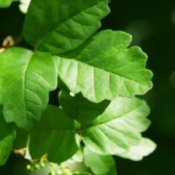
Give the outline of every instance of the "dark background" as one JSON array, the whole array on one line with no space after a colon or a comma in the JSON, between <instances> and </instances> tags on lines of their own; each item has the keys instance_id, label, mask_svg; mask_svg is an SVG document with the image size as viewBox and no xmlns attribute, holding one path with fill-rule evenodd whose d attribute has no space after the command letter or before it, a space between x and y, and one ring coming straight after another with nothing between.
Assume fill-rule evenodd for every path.
<instances>
[{"instance_id":1,"label":"dark background","mask_svg":"<svg viewBox=\"0 0 175 175\"><path fill-rule=\"evenodd\" d=\"M156 142L158 146L156 151L142 161L138 162L135 162L124 159L116 158L117 168L119 175L175 175L175 0L119 0L121 1L113 0L110 5L112 13L103 20L103 28L111 28L115 30L120 30L125 31L133 35L133 45L140 45L144 51L148 54L149 58L147 67L153 71L154 75L153 81L154 85L153 89L144 97L146 99L151 108L151 113L149 117L152 121L152 125L144 135L150 137ZM20 40L24 15L21 14L18 9L17 3L14 3L10 8L4 9L0 9L0 42L8 35L12 35L16 40ZM12 155L7 164L6 167L0 168L0 174L9 175L24 175L25 167L26 162L19 158Z\"/></svg>"}]
</instances>

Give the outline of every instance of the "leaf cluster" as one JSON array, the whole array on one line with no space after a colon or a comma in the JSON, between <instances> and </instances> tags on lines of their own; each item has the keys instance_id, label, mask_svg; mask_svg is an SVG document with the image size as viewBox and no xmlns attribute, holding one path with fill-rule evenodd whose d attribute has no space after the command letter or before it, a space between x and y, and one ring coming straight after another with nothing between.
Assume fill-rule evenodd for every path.
<instances>
[{"instance_id":1,"label":"leaf cluster","mask_svg":"<svg viewBox=\"0 0 175 175\"><path fill-rule=\"evenodd\" d=\"M52 0L48 1L32 0L25 18L23 30L23 35L25 39L34 49L29 49L18 47L14 47L6 49L0 53L0 164L3 165L6 161L10 153L14 149L20 149L24 147L28 149L32 159L38 159L47 154L48 161L60 164L76 155L80 151L83 163L90 169L90 172L96 175L116 175L115 164L111 156L115 155L133 160L140 160L145 156L151 153L155 148L154 142L142 136L142 132L148 128L150 121L146 118L149 113L149 108L144 101L135 96L142 95L152 88L152 72L146 68L147 55L137 46L129 46L133 37L123 31L102 30L98 31L101 26L101 21L110 11L108 6L109 0L88 0L84 1L80 0ZM59 106L54 106L49 104L49 92L59 88L58 98ZM6 7L6 1L0 1Z\"/></svg>"}]
</instances>

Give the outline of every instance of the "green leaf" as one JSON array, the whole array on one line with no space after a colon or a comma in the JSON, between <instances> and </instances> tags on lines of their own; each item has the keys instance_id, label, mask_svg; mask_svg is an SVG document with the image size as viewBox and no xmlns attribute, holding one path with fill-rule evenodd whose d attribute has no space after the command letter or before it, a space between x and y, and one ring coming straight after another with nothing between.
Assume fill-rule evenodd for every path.
<instances>
[{"instance_id":1,"label":"green leaf","mask_svg":"<svg viewBox=\"0 0 175 175\"><path fill-rule=\"evenodd\" d=\"M145 131L148 127L150 123L146 117L149 113L149 109L145 102L136 98L127 98L119 97L115 99L117 100L112 101L104 113L94 120L91 124L86 127L82 128L82 133L83 140L88 149L98 154L105 155L111 154L112 155L117 155L127 151L133 146L139 144L140 140L142 139L141 132Z\"/></svg>"},{"instance_id":2,"label":"green leaf","mask_svg":"<svg viewBox=\"0 0 175 175\"><path fill-rule=\"evenodd\" d=\"M28 144L29 134L28 132L25 131L27 130L19 129L17 127L16 132L16 137L13 144L13 149L17 149L16 150L23 148L26 148Z\"/></svg>"},{"instance_id":3,"label":"green leaf","mask_svg":"<svg viewBox=\"0 0 175 175\"><path fill-rule=\"evenodd\" d=\"M149 109L145 102L136 98L117 97L116 99L109 104L106 108L103 106L104 112L99 104L95 104L85 99L79 95L72 97L69 95L66 96L63 92L60 97L60 102L63 108L63 110L68 111L67 114L75 119L80 123L79 129L79 133L81 136L83 141L88 149L91 151L101 155L120 155L123 153L128 152L133 146L133 150L137 145L139 145L142 139L141 132L145 131L149 127L150 121L146 117L149 113ZM151 144L149 153L153 151ZM146 155L141 152L140 156ZM94 107L90 108L91 105L94 105Z\"/></svg>"},{"instance_id":4,"label":"green leaf","mask_svg":"<svg viewBox=\"0 0 175 175\"><path fill-rule=\"evenodd\" d=\"M144 68L147 60L147 56L142 52L140 48L136 47L127 48L131 40L131 36L123 32L117 32L106 30L101 32L93 38L91 42L86 46L76 58L77 60L68 59L64 58L58 58L58 70L61 81L63 81L72 92L75 93L81 92L85 97L92 101L97 102L101 101L105 99L113 100L118 96L128 97L132 97L135 95L140 95L146 93L152 86L151 80L152 76L152 72Z\"/></svg>"},{"instance_id":5,"label":"green leaf","mask_svg":"<svg viewBox=\"0 0 175 175\"><path fill-rule=\"evenodd\" d=\"M5 123L4 119L3 118L1 110L0 112L0 165L4 165L8 158L12 150L13 145L13 141L15 138L15 134L16 136L15 132L9 124Z\"/></svg>"},{"instance_id":6,"label":"green leaf","mask_svg":"<svg viewBox=\"0 0 175 175\"><path fill-rule=\"evenodd\" d=\"M76 48L82 44L86 40L101 26L100 20L107 15L109 11L108 4L108 0L88 0L84 1L80 0L48 0L50 1L33 0L30 5L26 17L24 27L24 35L27 41L34 46L39 50L46 51L56 54L64 53Z\"/></svg>"},{"instance_id":7,"label":"green leaf","mask_svg":"<svg viewBox=\"0 0 175 175\"><path fill-rule=\"evenodd\" d=\"M115 162L111 156L101 156L94 153L89 150L90 149L85 148L84 151L84 157L85 165L90 168L92 172L96 175L115 175L117 174L116 169Z\"/></svg>"},{"instance_id":8,"label":"green leaf","mask_svg":"<svg viewBox=\"0 0 175 175\"><path fill-rule=\"evenodd\" d=\"M152 141L150 139L144 138L139 142L139 144L133 146L127 151L118 155L119 156L125 158L130 159L134 161L139 161L143 159L143 157L148 155L156 149L156 144Z\"/></svg>"},{"instance_id":9,"label":"green leaf","mask_svg":"<svg viewBox=\"0 0 175 175\"><path fill-rule=\"evenodd\" d=\"M67 115L68 116L80 122L82 126L84 124L86 125L93 120L102 113L103 113L106 108L109 104L111 102L107 101L103 101L100 103L95 103L91 102L84 98L81 94L77 94L76 96L72 96L64 91L61 91L60 94L59 99L60 103L63 108L64 111ZM78 110L78 114L77 112Z\"/></svg>"},{"instance_id":10,"label":"green leaf","mask_svg":"<svg viewBox=\"0 0 175 175\"><path fill-rule=\"evenodd\" d=\"M90 100L90 101L99 102L105 99L113 100L118 96L126 97L130 97L146 93L152 86L151 80L152 74L149 70L145 69L146 55L137 47L133 47L129 49L125 49L126 44L130 38L129 35L120 32L104 31L99 34L94 39L95 44L92 43L94 50L87 49L92 47L91 44L76 58L80 60L62 58L58 57L57 59L58 63L58 71L59 77L71 91L75 94L81 92L83 96ZM112 38L115 38L118 45L116 43L112 42ZM101 46L106 44L107 50ZM111 40L112 44L107 42ZM97 48L96 42L98 42L98 46ZM119 43L123 40L123 43ZM102 40L98 40L102 38Z\"/></svg>"},{"instance_id":11,"label":"green leaf","mask_svg":"<svg viewBox=\"0 0 175 175\"><path fill-rule=\"evenodd\" d=\"M3 111L4 118L8 122L15 122L17 126L28 130L32 127L34 122L40 118L41 111L47 107L49 91L55 89L57 85L57 73L54 60L50 54L43 53L37 52L34 53L28 50L19 48L13 48L5 51L0 54L0 93L2 97Z\"/></svg>"},{"instance_id":12,"label":"green leaf","mask_svg":"<svg viewBox=\"0 0 175 175\"><path fill-rule=\"evenodd\" d=\"M38 158L45 154L48 154L48 159L49 161L59 163L64 161L68 159L74 155L78 149L75 138L75 130L74 121L66 116L62 110L56 107L50 106L48 106L47 110L45 110L41 119L37 126L33 129L30 138L30 143L29 147L32 158Z\"/></svg>"},{"instance_id":13,"label":"green leaf","mask_svg":"<svg viewBox=\"0 0 175 175\"><path fill-rule=\"evenodd\" d=\"M18 0L20 1L19 8L22 13L26 14L31 1L32 0Z\"/></svg>"},{"instance_id":14,"label":"green leaf","mask_svg":"<svg viewBox=\"0 0 175 175\"><path fill-rule=\"evenodd\" d=\"M0 0L0 8L4 8L9 7L14 0Z\"/></svg>"},{"instance_id":15,"label":"green leaf","mask_svg":"<svg viewBox=\"0 0 175 175\"><path fill-rule=\"evenodd\" d=\"M85 172L77 172L72 175L93 175L91 173Z\"/></svg>"}]
</instances>

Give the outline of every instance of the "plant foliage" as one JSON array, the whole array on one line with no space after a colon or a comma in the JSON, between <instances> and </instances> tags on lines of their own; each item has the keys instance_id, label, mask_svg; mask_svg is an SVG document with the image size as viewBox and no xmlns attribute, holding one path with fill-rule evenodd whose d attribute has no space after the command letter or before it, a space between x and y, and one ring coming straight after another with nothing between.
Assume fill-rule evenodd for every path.
<instances>
[{"instance_id":1,"label":"plant foliage","mask_svg":"<svg viewBox=\"0 0 175 175\"><path fill-rule=\"evenodd\" d=\"M67 160L71 160L80 152L82 161L88 169L88 172L78 171L73 174L117 175L115 163L112 157L114 155L134 160L140 160L145 156L151 153L155 148L154 142L142 136L142 132L146 130L151 123L147 117L149 113L149 108L144 100L139 99L136 95L142 95L152 88L152 72L146 68L147 55L137 46L130 46L132 38L129 34L120 31L104 30L98 31L101 25L100 21L109 13L108 0L88 0L84 1L80 0L52 0L48 1L32 0L25 18L23 33L25 40L30 44L33 49L18 47L4 48L0 54L0 165L4 164L12 150L18 148L26 148L29 152L31 160L41 159L44 155L49 162L56 163L60 165ZM49 103L49 92L58 89L59 93L57 97L59 102L59 106L54 106ZM3 7L9 6L11 1L4 1L0 0L0 6Z\"/></svg>"}]
</instances>

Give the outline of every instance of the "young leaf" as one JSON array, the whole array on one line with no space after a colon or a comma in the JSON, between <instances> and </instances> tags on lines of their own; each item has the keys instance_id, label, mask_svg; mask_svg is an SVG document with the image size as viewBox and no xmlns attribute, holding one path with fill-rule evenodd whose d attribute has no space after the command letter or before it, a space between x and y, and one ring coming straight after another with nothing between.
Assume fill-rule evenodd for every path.
<instances>
[{"instance_id":1,"label":"young leaf","mask_svg":"<svg viewBox=\"0 0 175 175\"><path fill-rule=\"evenodd\" d=\"M24 26L24 35L27 41L37 48L38 50L47 51L56 54L64 53L76 48L80 45L92 35L101 25L99 21L109 13L108 2L110 0L88 0L84 1L80 0L52 0L46 1L36 0L32 0L27 13Z\"/></svg>"},{"instance_id":2,"label":"young leaf","mask_svg":"<svg viewBox=\"0 0 175 175\"><path fill-rule=\"evenodd\" d=\"M3 118L1 110L0 112L0 165L4 165L11 152L13 144L13 140L15 139L15 132L11 127L9 124L5 123L4 119Z\"/></svg>"},{"instance_id":3,"label":"young leaf","mask_svg":"<svg viewBox=\"0 0 175 175\"><path fill-rule=\"evenodd\" d=\"M9 7L14 0L0 0L0 8L4 8Z\"/></svg>"},{"instance_id":4,"label":"young leaf","mask_svg":"<svg viewBox=\"0 0 175 175\"><path fill-rule=\"evenodd\" d=\"M150 121L145 117L149 114L149 109L145 102L136 98L130 98L118 97L108 105L104 112L98 113L99 110L101 109L98 103L94 108L97 112L92 111L91 113L91 108L89 108L91 102L87 101L86 99L82 100L79 96L75 97L67 96L63 94L60 99L61 104L64 110L66 111L70 110L72 112L67 115L75 115L78 117L73 117L80 123L79 132L83 141L88 149L98 154L103 155L116 155L121 154L128 151L132 147L138 145L142 139L141 133L149 127ZM151 146L149 154L153 150ZM73 113L73 109L75 110ZM98 114L98 116L94 114ZM146 154L144 153L142 156Z\"/></svg>"},{"instance_id":5,"label":"young leaf","mask_svg":"<svg viewBox=\"0 0 175 175\"><path fill-rule=\"evenodd\" d=\"M66 116L62 110L56 107L50 106L48 106L47 110L44 111L41 119L37 126L32 130L30 138L30 143L29 147L32 158L38 158L45 154L49 155L48 156L48 160L52 162L59 163L64 161L68 159L74 155L78 149L75 138L75 130L74 121Z\"/></svg>"},{"instance_id":6,"label":"young leaf","mask_svg":"<svg viewBox=\"0 0 175 175\"><path fill-rule=\"evenodd\" d=\"M57 84L57 73L54 60L50 54L43 53L37 52L34 53L28 50L19 48L11 48L13 49L8 49L0 54L0 85L1 83L0 93L2 97L3 111L4 118L8 122L15 122L17 126L26 129L30 129L35 121L40 118L41 111L47 107L48 99L48 92L56 88Z\"/></svg>"},{"instance_id":7,"label":"young leaf","mask_svg":"<svg viewBox=\"0 0 175 175\"><path fill-rule=\"evenodd\" d=\"M115 164L115 162L111 156L101 156L94 153L89 150L90 149L85 148L84 151L84 161L86 166L90 168L92 172L96 175L117 175Z\"/></svg>"}]
</instances>

